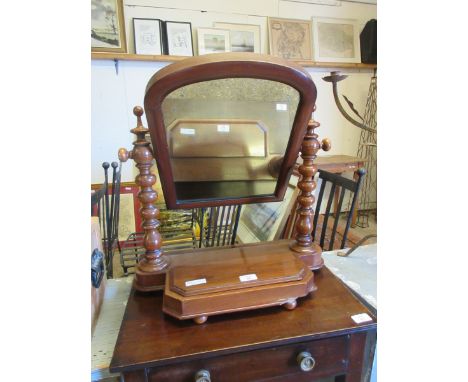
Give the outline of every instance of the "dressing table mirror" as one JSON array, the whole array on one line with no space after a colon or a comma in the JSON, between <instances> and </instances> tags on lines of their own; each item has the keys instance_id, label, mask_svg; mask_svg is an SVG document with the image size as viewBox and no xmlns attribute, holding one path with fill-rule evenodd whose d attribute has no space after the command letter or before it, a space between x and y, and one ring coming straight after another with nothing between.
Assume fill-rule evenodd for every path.
<instances>
[{"instance_id":1,"label":"dressing table mirror","mask_svg":"<svg viewBox=\"0 0 468 382\"><path fill-rule=\"evenodd\" d=\"M142 291L164 289L163 311L179 319L192 319L201 324L211 315L276 305L292 309L296 306L296 299L316 290L312 270L320 269L323 264L321 250L311 239L315 183L313 179L317 169L312 163L319 149L329 150L329 140L318 141L315 130L320 124L310 119L315 106L316 88L310 76L303 68L279 58L251 53L222 53L189 58L167 66L156 73L147 85L144 101L148 130L142 125L143 108L136 107L137 127L131 131L137 135L133 151L119 150L120 160L134 159L140 172L136 179L141 188L140 197L146 253L138 262L135 278L135 289ZM301 178L299 183L297 234L295 239L219 248L192 250L168 256L162 253L157 209L154 204L158 196L152 187L157 178L149 172L154 154L166 204L169 209L208 207L282 201L299 153L304 161L299 167ZM150 142L144 136L149 132Z\"/></svg>"},{"instance_id":2,"label":"dressing table mirror","mask_svg":"<svg viewBox=\"0 0 468 382\"><path fill-rule=\"evenodd\" d=\"M299 94L293 87L270 80L246 78L230 78L205 81L184 86L168 94L161 106L165 129L168 154L164 161L157 160L158 163L169 162L169 169L161 166L161 170L165 177L165 194L174 195L168 201L171 208L206 206L221 203L235 204L256 201L282 200L286 183L292 166L286 167L282 180L278 182L280 166L285 154L299 100ZM164 148L156 150L157 159L161 158Z\"/></svg>"}]
</instances>

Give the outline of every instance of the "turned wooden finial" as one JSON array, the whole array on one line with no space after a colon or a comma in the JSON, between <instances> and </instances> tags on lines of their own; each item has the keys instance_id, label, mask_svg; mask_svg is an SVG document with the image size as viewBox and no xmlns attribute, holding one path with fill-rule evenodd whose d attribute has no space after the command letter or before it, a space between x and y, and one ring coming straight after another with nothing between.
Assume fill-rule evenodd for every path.
<instances>
[{"instance_id":1,"label":"turned wooden finial","mask_svg":"<svg viewBox=\"0 0 468 382\"><path fill-rule=\"evenodd\" d=\"M144 112L143 108L140 106L136 106L133 108L133 112L134 114L137 118L137 127L143 127L142 121L141 118Z\"/></svg>"},{"instance_id":2,"label":"turned wooden finial","mask_svg":"<svg viewBox=\"0 0 468 382\"><path fill-rule=\"evenodd\" d=\"M128 150L124 148L120 148L118 152L118 157L121 162L126 162L130 157L131 159L132 151L128 151Z\"/></svg>"},{"instance_id":3,"label":"turned wooden finial","mask_svg":"<svg viewBox=\"0 0 468 382\"><path fill-rule=\"evenodd\" d=\"M313 243L311 234L313 226L313 218L314 212L312 208L315 201L313 193L316 187L316 183L314 177L317 171L317 166L313 164L318 152L321 148L325 151L331 150L331 143L329 139L324 139L320 144L315 129L321 125L312 118L308 124L301 148L301 155L303 162L298 168L301 178L297 186L301 191L297 198L298 204L295 241L291 244L290 248L294 251L299 253L301 257L311 269L320 269L323 265L323 260L321 257L322 250L317 244Z\"/></svg>"},{"instance_id":4,"label":"turned wooden finial","mask_svg":"<svg viewBox=\"0 0 468 382\"><path fill-rule=\"evenodd\" d=\"M133 110L134 115L137 117L137 126L133 129L130 131L136 135L138 140L145 140L145 135L147 134L148 130L148 129L143 126L142 120L141 118L144 112L142 107L140 106L135 106Z\"/></svg>"},{"instance_id":5,"label":"turned wooden finial","mask_svg":"<svg viewBox=\"0 0 468 382\"><path fill-rule=\"evenodd\" d=\"M136 289L146 291L157 289L153 286L159 283L154 281L161 279L161 274L164 278L163 272L169 264L167 258L163 254L161 248L161 236L158 230L160 223L158 220L159 215L159 211L155 204L158 197L157 192L152 188L156 181L156 176L150 172L154 157L149 143L145 138L148 129L143 126L141 118L143 114L143 108L139 106L135 106L133 112L137 119L137 126L130 131L137 135L137 140L133 143L134 147L131 151L121 148L118 153L120 161L125 162L130 158L134 160L139 171L135 179L140 188L138 195L142 208L139 210L143 220L142 227L144 231L144 246L146 251L142 258L138 261L135 279L135 285Z\"/></svg>"},{"instance_id":6,"label":"turned wooden finial","mask_svg":"<svg viewBox=\"0 0 468 382\"><path fill-rule=\"evenodd\" d=\"M322 150L327 151L329 151L331 148L331 142L328 138L324 138L322 141L321 146Z\"/></svg>"}]
</instances>

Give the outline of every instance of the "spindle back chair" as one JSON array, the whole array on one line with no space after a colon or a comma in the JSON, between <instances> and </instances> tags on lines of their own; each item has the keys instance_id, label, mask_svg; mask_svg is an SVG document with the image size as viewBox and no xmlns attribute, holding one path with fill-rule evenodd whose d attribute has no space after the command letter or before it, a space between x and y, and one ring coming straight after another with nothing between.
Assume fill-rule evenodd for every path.
<instances>
[{"instance_id":1,"label":"spindle back chair","mask_svg":"<svg viewBox=\"0 0 468 382\"><path fill-rule=\"evenodd\" d=\"M354 181L338 174L332 173L322 170L319 171L319 179L321 179L321 184L318 196L313 223L312 238L314 242L317 242L316 236L321 208L324 195L327 184L331 184L325 211L323 215L323 222L321 225L321 229L319 245L325 250L334 250L334 243L337 231L340 214L342 213L343 202L347 191L351 192L352 198L350 210L347 213L345 228L342 234L342 241L340 247L342 250L345 246L353 214L358 198L359 191L365 174L365 169L362 168L357 171L358 180ZM326 235L329 231L328 227L329 217L334 214L333 224L329 239L329 245L328 249L324 248ZM332 203L334 199L335 192L339 187L340 191L338 204L332 212Z\"/></svg>"},{"instance_id":2,"label":"spindle back chair","mask_svg":"<svg viewBox=\"0 0 468 382\"><path fill-rule=\"evenodd\" d=\"M365 173L365 169L361 168L356 172L358 180L354 181L336 173L331 173L324 170L319 170L319 177L321 184L318 193L313 222L312 240L320 245L324 250L342 249L348 244L354 245L355 235L348 239L348 235L354 211L356 209L359 192ZM278 238L285 239L294 237L296 233L295 228L298 217L297 210L298 204L297 200L292 207L287 221ZM346 212L346 220L344 228L339 224L340 216L344 211L342 211L345 198L346 192L351 193L350 210ZM332 208L332 203L335 198L335 193L340 191L338 204ZM325 211L325 213L321 214L321 207L324 202L326 194L328 194ZM337 236L341 236L342 240L340 246L335 246L335 240ZM330 185L329 193L325 191L329 183ZM328 227L330 222L331 228Z\"/></svg>"}]
</instances>

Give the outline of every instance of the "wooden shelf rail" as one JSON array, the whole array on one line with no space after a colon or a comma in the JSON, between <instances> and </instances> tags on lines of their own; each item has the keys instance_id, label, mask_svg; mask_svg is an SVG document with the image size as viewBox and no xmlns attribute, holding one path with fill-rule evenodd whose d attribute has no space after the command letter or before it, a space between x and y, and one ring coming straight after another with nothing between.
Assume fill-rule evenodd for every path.
<instances>
[{"instance_id":1,"label":"wooden shelf rail","mask_svg":"<svg viewBox=\"0 0 468 382\"><path fill-rule=\"evenodd\" d=\"M123 53L105 53L91 52L91 60L115 60L138 61L163 62L170 62L179 61L188 57L184 56L156 55L142 55ZM355 69L374 69L378 66L374 64L352 63L322 62L318 62L307 60L293 60L295 63L304 67L330 68Z\"/></svg>"}]
</instances>

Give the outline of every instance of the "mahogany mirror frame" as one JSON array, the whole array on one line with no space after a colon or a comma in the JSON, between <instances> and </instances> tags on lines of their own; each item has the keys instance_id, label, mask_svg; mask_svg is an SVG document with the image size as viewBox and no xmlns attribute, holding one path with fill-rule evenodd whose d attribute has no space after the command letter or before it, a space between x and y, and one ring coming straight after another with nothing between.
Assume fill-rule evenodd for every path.
<instances>
[{"instance_id":1,"label":"mahogany mirror frame","mask_svg":"<svg viewBox=\"0 0 468 382\"><path fill-rule=\"evenodd\" d=\"M317 95L315 84L306 70L299 66L283 59L261 54L249 53L216 53L189 58L169 65L158 71L150 80L146 88L144 103L151 140L167 207L171 209L190 208L282 201L288 184L288 180L296 162L311 114L314 108ZM286 84L297 90L299 94L299 101L286 150L279 172L274 194L221 199L210 199L191 201L177 201L175 185L170 160L169 150L162 110L162 104L167 95L179 88L190 84L226 78L249 78L269 80Z\"/></svg>"}]
</instances>

